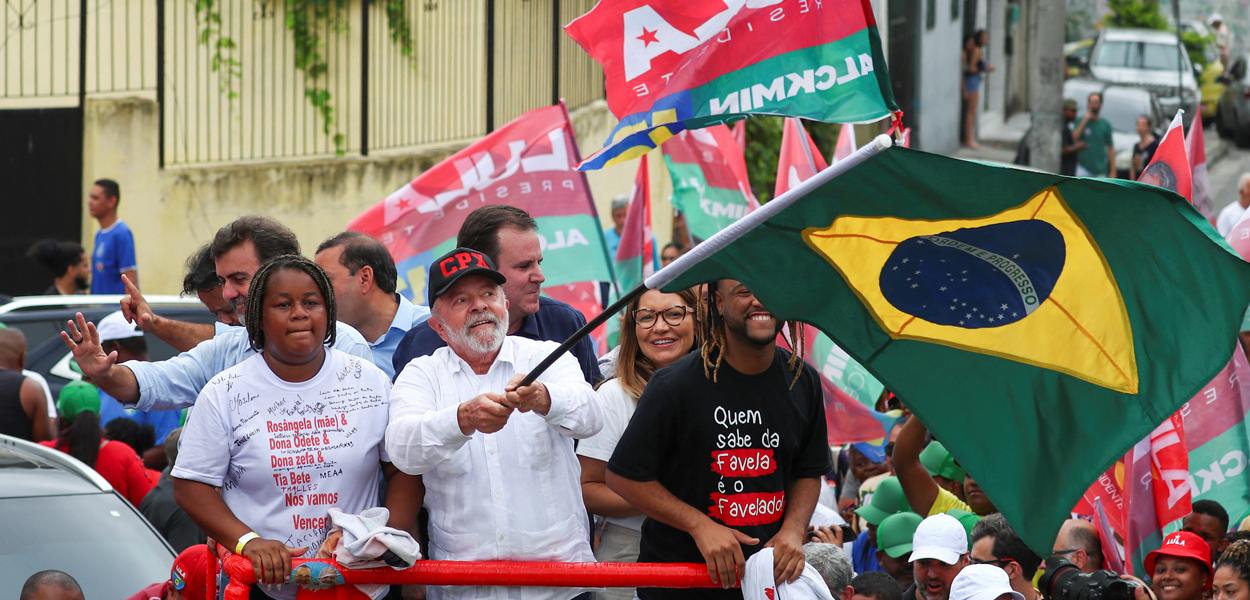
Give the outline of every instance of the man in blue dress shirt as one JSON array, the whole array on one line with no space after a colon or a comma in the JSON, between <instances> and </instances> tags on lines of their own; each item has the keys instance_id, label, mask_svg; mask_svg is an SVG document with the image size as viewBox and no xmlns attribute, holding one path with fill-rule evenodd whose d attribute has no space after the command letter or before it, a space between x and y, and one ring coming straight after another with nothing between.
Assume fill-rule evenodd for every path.
<instances>
[{"instance_id":1,"label":"man in blue dress shirt","mask_svg":"<svg viewBox=\"0 0 1250 600\"><path fill-rule=\"evenodd\" d=\"M489 205L474 210L466 218L459 230L456 246L480 251L492 259L506 279L503 287L508 302L509 324L508 335L516 335L530 339L562 342L587 322L579 311L564 303L539 295L545 278L541 269L542 252L535 220L525 210L507 205ZM428 355L446 344L426 323L421 323L406 334L395 349L393 357L394 373L399 374L412 358ZM591 339L587 335L569 350L576 359L587 382L593 385L602 379Z\"/></svg>"},{"instance_id":2,"label":"man in blue dress shirt","mask_svg":"<svg viewBox=\"0 0 1250 600\"><path fill-rule=\"evenodd\" d=\"M314 259L326 272L334 288L337 316L339 320L355 328L369 344L373 355L373 362L394 380L396 374L392 362L393 355L400 341L408 331L427 320L431 311L425 306L415 305L405 297L397 293L397 268L387 249L378 241L360 232L346 231L328 239L319 246Z\"/></svg>"}]
</instances>

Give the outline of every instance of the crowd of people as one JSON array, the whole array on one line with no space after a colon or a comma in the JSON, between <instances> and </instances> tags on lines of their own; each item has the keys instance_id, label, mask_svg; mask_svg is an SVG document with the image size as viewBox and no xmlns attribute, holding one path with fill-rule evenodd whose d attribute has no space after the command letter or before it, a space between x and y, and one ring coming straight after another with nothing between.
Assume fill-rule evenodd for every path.
<instances>
[{"instance_id":1,"label":"crowd of people","mask_svg":"<svg viewBox=\"0 0 1250 600\"><path fill-rule=\"evenodd\" d=\"M395 261L379 241L351 231L330 237L307 259L293 231L269 218L247 215L225 225L188 260L183 292L196 294L218 321L211 327L156 315L124 267L117 275L125 294L118 311L94 324L79 314L60 334L85 378L62 389L51 413L39 384L20 375L22 339L0 328L0 431L56 447L99 471L180 553L168 581L154 582L134 598L199 598L210 558L231 552L250 559L257 583L252 597L293 598L296 582L318 579L310 565L293 570L295 558L333 559L341 565L411 565L421 554L437 560L705 563L712 589L434 587L422 590L430 598L561 600L576 598L775 598L775 594L844 600L1077 600L1073 584L1052 585L1065 567L1092 574L1106 566L1095 525L1079 518L1063 523L1039 583L1044 554L1026 545L974 478L886 391L881 406L892 421L886 439L830 449L822 385L815 369L777 343L786 328L742 282L725 279L670 293L651 289L632 300L624 314L619 346L602 358L584 338L532 379L527 376L586 320L576 309L540 294L545 278L536 221L520 208L492 204L466 214L454 248L431 261L422 305L400 295ZM1147 580L1126 580L1138 600L1247 600L1250 596L1250 543L1215 502L1198 501L1183 526L1145 559ZM70 572L33 573L22 598L82 598ZM184 351L167 361L148 361L143 335L152 335ZM374 585L356 590L363 597L399 597L416 591Z\"/></svg>"}]
</instances>

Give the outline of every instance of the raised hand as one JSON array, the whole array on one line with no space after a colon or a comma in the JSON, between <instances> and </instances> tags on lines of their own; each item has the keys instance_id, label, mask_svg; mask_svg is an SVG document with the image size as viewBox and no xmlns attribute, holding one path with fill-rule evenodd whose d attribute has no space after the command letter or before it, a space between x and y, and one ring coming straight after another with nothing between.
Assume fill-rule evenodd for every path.
<instances>
[{"instance_id":1,"label":"raised hand","mask_svg":"<svg viewBox=\"0 0 1250 600\"><path fill-rule=\"evenodd\" d=\"M99 339L99 335L94 324L86 320L82 313L78 311L74 320L67 321L68 331L60 331L60 337L72 353L74 358L87 378L99 378L105 376L117 361L117 351L105 355Z\"/></svg>"},{"instance_id":2,"label":"raised hand","mask_svg":"<svg viewBox=\"0 0 1250 600\"><path fill-rule=\"evenodd\" d=\"M129 323L135 323L142 329L148 328L156 317L146 300L136 286L125 275L121 275L125 290L125 294L120 303L123 316Z\"/></svg>"}]
</instances>

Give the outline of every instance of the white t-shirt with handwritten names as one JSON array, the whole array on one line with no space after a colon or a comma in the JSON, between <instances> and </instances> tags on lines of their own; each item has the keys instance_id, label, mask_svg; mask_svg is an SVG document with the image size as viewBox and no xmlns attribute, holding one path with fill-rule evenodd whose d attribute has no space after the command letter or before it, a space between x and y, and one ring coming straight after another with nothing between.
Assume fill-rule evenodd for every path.
<instances>
[{"instance_id":1,"label":"white t-shirt with handwritten names","mask_svg":"<svg viewBox=\"0 0 1250 600\"><path fill-rule=\"evenodd\" d=\"M332 507L354 514L378 505L380 463L389 460L385 452L384 435L388 421L390 381L374 364L330 348L323 366L311 380L297 383L283 381L272 372L261 355L256 355L214 376L200 394L180 440L180 452L171 476L221 487L224 500L237 517L264 538L277 540L291 547L309 547L306 557L314 554L327 534L327 510ZM294 597L294 586L266 587L266 593L275 598Z\"/></svg>"}]
</instances>

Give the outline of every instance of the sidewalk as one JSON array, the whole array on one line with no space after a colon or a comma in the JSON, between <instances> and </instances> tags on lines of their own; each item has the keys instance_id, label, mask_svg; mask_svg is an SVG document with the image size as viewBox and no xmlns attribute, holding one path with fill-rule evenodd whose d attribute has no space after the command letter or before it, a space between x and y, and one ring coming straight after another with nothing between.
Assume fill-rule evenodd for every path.
<instances>
[{"instance_id":1,"label":"sidewalk","mask_svg":"<svg viewBox=\"0 0 1250 600\"><path fill-rule=\"evenodd\" d=\"M953 155L958 158L1011 164L1015 157L1019 141L1023 138L1031 123L1031 115L1026 112L1016 113L1004 120L1000 113L986 112L981 115L979 125L979 148L973 149L961 146ZM1204 131L1204 138L1206 146L1206 158L1208 169L1225 157L1229 150L1229 142L1220 138L1213 127L1207 127Z\"/></svg>"}]
</instances>

